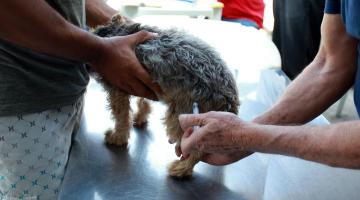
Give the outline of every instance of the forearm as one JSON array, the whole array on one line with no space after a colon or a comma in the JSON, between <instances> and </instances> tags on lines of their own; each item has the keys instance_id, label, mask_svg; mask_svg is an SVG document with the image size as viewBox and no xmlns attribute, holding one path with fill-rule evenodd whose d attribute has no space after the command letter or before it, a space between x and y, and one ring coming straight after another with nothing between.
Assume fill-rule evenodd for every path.
<instances>
[{"instance_id":1,"label":"forearm","mask_svg":"<svg viewBox=\"0 0 360 200\"><path fill-rule=\"evenodd\" d=\"M284 126L262 125L251 124L248 130L249 131L248 137L242 137L240 144L246 144L245 147L250 150L267 153L272 153L293 156L312 161L318 162L332 166L350 168L360 168L360 121L353 121L344 123L322 126Z\"/></svg>"},{"instance_id":2,"label":"forearm","mask_svg":"<svg viewBox=\"0 0 360 200\"><path fill-rule=\"evenodd\" d=\"M356 72L357 60L357 45L358 41L347 34L340 15L325 15L322 26L322 40L318 54L312 63L292 82L283 95L271 109L261 116L253 120L258 123L269 124L297 124L307 122L320 114L339 98L353 85Z\"/></svg>"},{"instance_id":3,"label":"forearm","mask_svg":"<svg viewBox=\"0 0 360 200\"><path fill-rule=\"evenodd\" d=\"M96 58L96 54L102 45L102 39L92 34L82 30L68 22L44 1L40 0L29 1L15 0L2 2L0 6L0 38L34 50L40 52L64 58L88 62Z\"/></svg>"},{"instance_id":4,"label":"forearm","mask_svg":"<svg viewBox=\"0 0 360 200\"><path fill-rule=\"evenodd\" d=\"M279 100L264 114L253 120L258 123L283 125L288 124L302 124L311 120L323 112L346 92L352 85L355 73L353 71L349 72L345 70L331 70L332 63L325 61L321 61L321 57L310 64L298 78L291 83Z\"/></svg>"},{"instance_id":5,"label":"forearm","mask_svg":"<svg viewBox=\"0 0 360 200\"><path fill-rule=\"evenodd\" d=\"M106 24L111 18L113 16L119 12L109 6L103 1L105 0L86 0L86 13L87 25L91 27L97 27L95 26Z\"/></svg>"}]
</instances>

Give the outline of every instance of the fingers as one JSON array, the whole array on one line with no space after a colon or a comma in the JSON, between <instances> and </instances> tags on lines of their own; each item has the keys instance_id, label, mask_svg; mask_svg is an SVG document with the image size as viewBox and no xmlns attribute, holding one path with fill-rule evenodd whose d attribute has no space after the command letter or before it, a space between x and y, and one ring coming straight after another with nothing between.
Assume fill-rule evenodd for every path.
<instances>
[{"instance_id":1,"label":"fingers","mask_svg":"<svg viewBox=\"0 0 360 200\"><path fill-rule=\"evenodd\" d=\"M237 160L228 155L224 154L206 154L202 157L202 161L207 163L213 165L219 166L229 164Z\"/></svg>"},{"instance_id":2,"label":"fingers","mask_svg":"<svg viewBox=\"0 0 360 200\"><path fill-rule=\"evenodd\" d=\"M248 156L252 154L252 152L238 152L234 154L206 154L202 157L202 161L212 165L225 165L233 163Z\"/></svg>"},{"instance_id":3,"label":"fingers","mask_svg":"<svg viewBox=\"0 0 360 200\"><path fill-rule=\"evenodd\" d=\"M151 77L145 69L141 67L137 72L139 80L145 85L155 94L155 98L153 98L153 100L157 100L158 99L157 96L160 97L163 95L163 91L162 90L158 84L154 83Z\"/></svg>"},{"instance_id":4,"label":"fingers","mask_svg":"<svg viewBox=\"0 0 360 200\"><path fill-rule=\"evenodd\" d=\"M179 120L181 127L185 131L182 137L181 144L181 148L183 157L187 158L192 150L193 150L198 147L200 139L206 131L208 127L206 125L206 114L183 114L179 116ZM193 126L200 126L200 128L195 130L191 127L195 127Z\"/></svg>"},{"instance_id":5,"label":"fingers","mask_svg":"<svg viewBox=\"0 0 360 200\"><path fill-rule=\"evenodd\" d=\"M184 138L188 138L193 132L195 130L191 127L187 129L184 133L182 137Z\"/></svg>"},{"instance_id":6,"label":"fingers","mask_svg":"<svg viewBox=\"0 0 360 200\"><path fill-rule=\"evenodd\" d=\"M159 34L142 30L136 33L132 34L128 36L131 43L134 49L138 44L140 44L147 41L151 39L153 39Z\"/></svg>"},{"instance_id":7,"label":"fingers","mask_svg":"<svg viewBox=\"0 0 360 200\"><path fill-rule=\"evenodd\" d=\"M197 140L198 134L193 134L193 129L189 128L184 133L181 140L181 146L182 156L185 158L187 158L192 150L194 149L198 139Z\"/></svg>"},{"instance_id":8,"label":"fingers","mask_svg":"<svg viewBox=\"0 0 360 200\"><path fill-rule=\"evenodd\" d=\"M130 94L141 97L144 97L153 100L157 100L157 98L156 94L152 91L141 81L138 78L134 77L132 83L131 82L131 87L132 87L130 92L131 92Z\"/></svg>"},{"instance_id":9,"label":"fingers","mask_svg":"<svg viewBox=\"0 0 360 200\"><path fill-rule=\"evenodd\" d=\"M182 130L186 130L191 127L196 126L200 126L204 124L204 119L205 121L204 114L181 114L180 116L179 114L179 119L180 125L182 129Z\"/></svg>"},{"instance_id":10,"label":"fingers","mask_svg":"<svg viewBox=\"0 0 360 200\"><path fill-rule=\"evenodd\" d=\"M175 152L178 157L180 157L182 154L181 148L179 144L176 144L175 148Z\"/></svg>"},{"instance_id":11,"label":"fingers","mask_svg":"<svg viewBox=\"0 0 360 200\"><path fill-rule=\"evenodd\" d=\"M153 82L152 78L139 62L138 61L135 63L137 66L134 71L136 75L136 77L143 83L141 84L147 87L141 87L147 91L143 91L145 90L139 92L141 96L152 99L153 100L157 100L158 98L156 97L164 95L159 85ZM128 36L128 40L133 48L134 48L139 44L151 39L155 38L157 35L156 33L153 33L145 31L140 31L136 33Z\"/></svg>"}]
</instances>

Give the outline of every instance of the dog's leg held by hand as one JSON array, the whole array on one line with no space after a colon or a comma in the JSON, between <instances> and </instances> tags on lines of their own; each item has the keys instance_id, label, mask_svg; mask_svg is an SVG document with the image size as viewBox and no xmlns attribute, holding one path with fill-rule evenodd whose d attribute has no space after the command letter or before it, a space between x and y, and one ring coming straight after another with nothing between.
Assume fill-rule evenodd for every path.
<instances>
[{"instance_id":1,"label":"dog's leg held by hand","mask_svg":"<svg viewBox=\"0 0 360 200\"><path fill-rule=\"evenodd\" d=\"M199 162L201 157L201 153L197 152L194 152L190 154L188 158L174 161L168 166L168 172L170 176L178 178L186 178L191 176L193 171L194 166Z\"/></svg>"}]
</instances>

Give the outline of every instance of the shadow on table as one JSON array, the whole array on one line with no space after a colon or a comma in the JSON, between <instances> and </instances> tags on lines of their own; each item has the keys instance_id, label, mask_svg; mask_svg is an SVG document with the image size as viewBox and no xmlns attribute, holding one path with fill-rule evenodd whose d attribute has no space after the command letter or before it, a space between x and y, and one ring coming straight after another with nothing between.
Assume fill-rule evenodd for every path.
<instances>
[{"instance_id":1,"label":"shadow on table","mask_svg":"<svg viewBox=\"0 0 360 200\"><path fill-rule=\"evenodd\" d=\"M85 118L79 131L75 136L64 181L62 190L60 194L60 199L85 199L89 200L127 199L185 199L245 199L242 195L231 190L223 184L223 168L208 167L206 173L211 175L211 177L201 174L195 172L192 178L185 180L178 180L167 176L166 167L168 163L164 162L160 164L154 165L155 159L149 159L148 153L152 153L149 146L153 141L155 136L151 131L136 130L132 132L131 139L127 147L118 147L110 145L106 145L102 134L96 133L86 133ZM169 149L173 154L173 148Z\"/></svg>"}]
</instances>

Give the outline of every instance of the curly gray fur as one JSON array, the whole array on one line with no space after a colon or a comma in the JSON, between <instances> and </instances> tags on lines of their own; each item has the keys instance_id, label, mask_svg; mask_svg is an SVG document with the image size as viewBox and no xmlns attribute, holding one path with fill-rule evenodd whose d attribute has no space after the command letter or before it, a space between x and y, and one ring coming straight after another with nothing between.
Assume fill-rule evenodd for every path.
<instances>
[{"instance_id":1,"label":"curly gray fur","mask_svg":"<svg viewBox=\"0 0 360 200\"><path fill-rule=\"evenodd\" d=\"M143 30L158 33L158 37L137 46L135 53L140 62L147 70L155 82L159 84L166 96L175 98L180 97L188 97L186 98L179 98L187 101L184 112L190 112L192 103L196 101L199 103L201 112L213 110L220 111L227 111L237 113L239 104L237 89L235 81L225 63L214 49L200 39L185 32L175 29L161 30L157 28L138 24L139 23L131 24L125 23L120 19L115 18L111 23L105 26L98 27L94 33L102 37L121 36L128 35Z\"/></svg>"}]
</instances>

